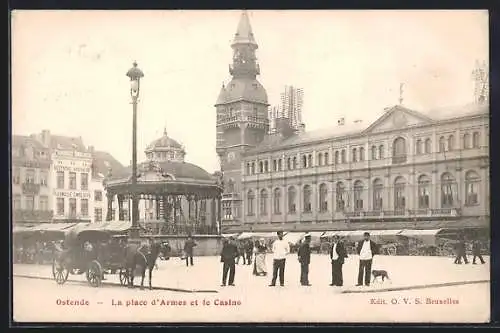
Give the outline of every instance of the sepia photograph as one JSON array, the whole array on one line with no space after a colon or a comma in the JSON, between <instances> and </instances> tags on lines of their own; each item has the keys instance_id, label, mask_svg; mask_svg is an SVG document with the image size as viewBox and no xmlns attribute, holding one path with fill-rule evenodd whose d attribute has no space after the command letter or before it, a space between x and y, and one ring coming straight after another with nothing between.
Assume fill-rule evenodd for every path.
<instances>
[{"instance_id":1,"label":"sepia photograph","mask_svg":"<svg viewBox=\"0 0 500 333\"><path fill-rule=\"evenodd\" d=\"M489 15L487 10L240 10L16 10L11 12L11 107L12 133L10 145L11 199L12 320L17 323L486 323L490 321L490 199Z\"/></svg>"}]
</instances>

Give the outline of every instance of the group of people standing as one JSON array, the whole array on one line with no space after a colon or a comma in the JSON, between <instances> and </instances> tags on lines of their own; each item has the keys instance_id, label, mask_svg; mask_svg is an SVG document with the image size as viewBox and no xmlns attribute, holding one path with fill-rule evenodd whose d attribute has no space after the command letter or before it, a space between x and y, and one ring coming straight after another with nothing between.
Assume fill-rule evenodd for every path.
<instances>
[{"instance_id":1,"label":"group of people standing","mask_svg":"<svg viewBox=\"0 0 500 333\"><path fill-rule=\"evenodd\" d=\"M359 256L359 268L357 286L365 285L370 286L371 270L373 257L379 253L379 248L377 244L370 239L370 234L365 231L363 240L358 243L356 248ZM283 232L278 230L277 235L278 239L274 241L272 245L273 267L272 278L269 287L275 287L279 276L279 286L285 286L285 270L287 257L290 253L290 246L289 242L283 239ZM234 238L225 239L221 255L221 262L223 263L222 286L234 286L235 270L235 265L241 253ZM330 286L343 286L343 265L348 255L345 247L339 236L334 236L329 252L331 263L331 281ZM309 279L309 267L311 260L311 234L306 234L303 241L300 246L297 254L301 269L300 276L300 284L303 286L311 286ZM266 254L267 250L263 239L254 243L252 248L255 255L253 275L266 276L267 274L265 263Z\"/></svg>"},{"instance_id":2,"label":"group of people standing","mask_svg":"<svg viewBox=\"0 0 500 333\"><path fill-rule=\"evenodd\" d=\"M455 249L456 253L456 258L455 256L454 264L462 264L462 258L464 262L466 264L470 263L469 262L467 256L466 246L465 239L463 236L456 245ZM480 259L481 264L484 264L485 262L482 256L481 251L481 244L478 240L474 240L472 243L473 264L476 264L476 258Z\"/></svg>"}]
</instances>

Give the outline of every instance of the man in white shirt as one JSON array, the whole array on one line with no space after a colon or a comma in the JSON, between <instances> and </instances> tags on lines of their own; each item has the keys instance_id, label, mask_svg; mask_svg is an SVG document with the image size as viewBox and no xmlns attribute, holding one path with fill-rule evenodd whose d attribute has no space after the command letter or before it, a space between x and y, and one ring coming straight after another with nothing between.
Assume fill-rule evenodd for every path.
<instances>
[{"instance_id":1,"label":"man in white shirt","mask_svg":"<svg viewBox=\"0 0 500 333\"><path fill-rule=\"evenodd\" d=\"M283 239L283 231L277 231L278 240L274 241L272 245L273 259L273 276L271 284L268 286L275 286L277 278L278 272L279 270L280 281L280 285L284 287L284 275L285 267L286 255L290 253L290 247L288 242Z\"/></svg>"},{"instance_id":2,"label":"man in white shirt","mask_svg":"<svg viewBox=\"0 0 500 333\"><path fill-rule=\"evenodd\" d=\"M364 240L360 241L357 246L357 252L359 255L359 263L358 282L356 286L363 286L363 274L364 276L364 282L366 286L370 285L372 263L374 255L378 254L378 248L377 244L370 239L370 235L368 232L364 232Z\"/></svg>"}]
</instances>

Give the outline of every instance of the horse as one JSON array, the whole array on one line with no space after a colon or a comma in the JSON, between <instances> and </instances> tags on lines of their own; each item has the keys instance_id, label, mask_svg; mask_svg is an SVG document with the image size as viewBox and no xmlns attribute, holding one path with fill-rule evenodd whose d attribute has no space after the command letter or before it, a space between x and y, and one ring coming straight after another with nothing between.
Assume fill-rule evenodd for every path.
<instances>
[{"instance_id":1,"label":"horse","mask_svg":"<svg viewBox=\"0 0 500 333\"><path fill-rule=\"evenodd\" d=\"M127 271L128 279L128 287L133 289L134 283L134 272L136 269L140 269L141 277L141 284L140 288L144 290L144 282L146 270L148 270L149 276L149 289L152 290L152 273L155 266L157 258L164 249L162 245L155 243L148 245L127 244L125 248L125 267Z\"/></svg>"}]
</instances>

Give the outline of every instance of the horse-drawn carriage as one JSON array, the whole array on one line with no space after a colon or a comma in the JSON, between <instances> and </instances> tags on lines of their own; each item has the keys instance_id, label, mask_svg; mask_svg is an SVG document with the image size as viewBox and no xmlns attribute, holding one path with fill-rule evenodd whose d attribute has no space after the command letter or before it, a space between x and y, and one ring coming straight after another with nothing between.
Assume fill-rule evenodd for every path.
<instances>
[{"instance_id":1,"label":"horse-drawn carriage","mask_svg":"<svg viewBox=\"0 0 500 333\"><path fill-rule=\"evenodd\" d=\"M85 273L86 278L89 284L94 287L99 287L106 274L119 274L120 284L127 285L129 281L129 275L125 265L124 238L116 237L118 229L99 224L78 225L67 232L64 242L56 247L52 267L52 273L55 280L58 284L63 284L67 281L70 274L75 275L80 275Z\"/></svg>"}]
</instances>

